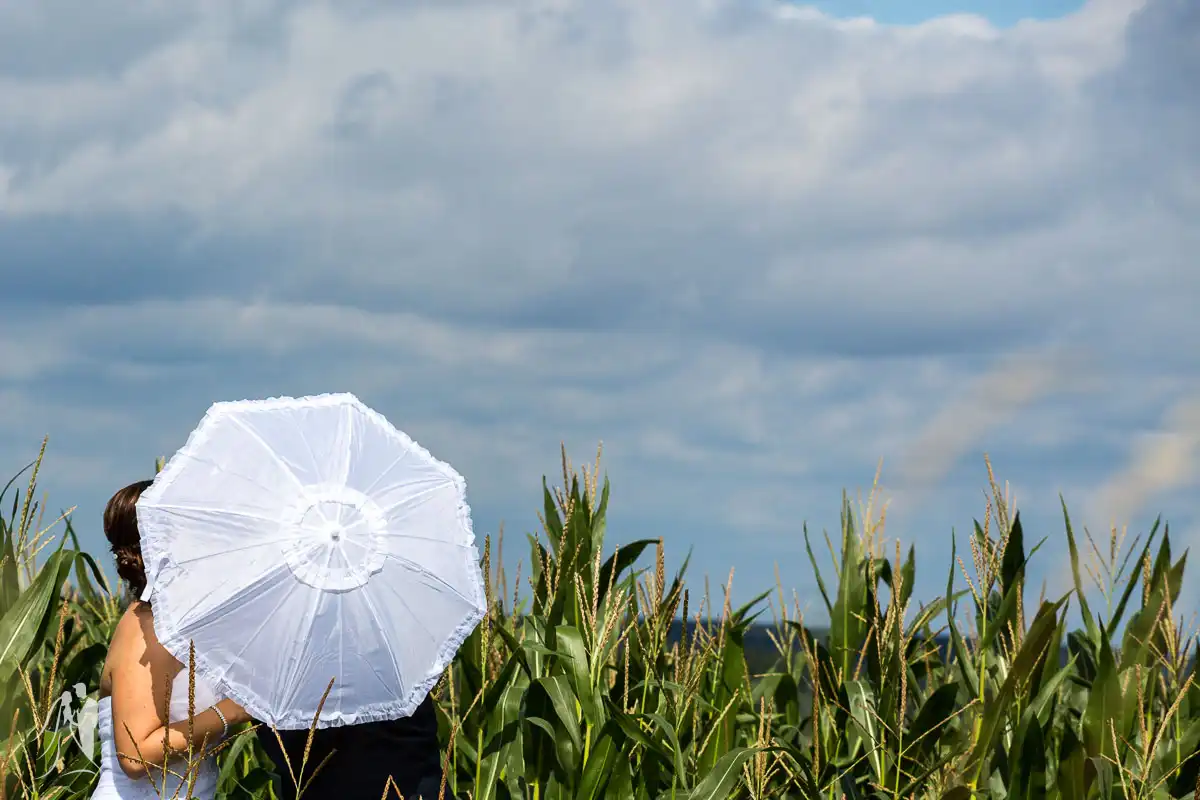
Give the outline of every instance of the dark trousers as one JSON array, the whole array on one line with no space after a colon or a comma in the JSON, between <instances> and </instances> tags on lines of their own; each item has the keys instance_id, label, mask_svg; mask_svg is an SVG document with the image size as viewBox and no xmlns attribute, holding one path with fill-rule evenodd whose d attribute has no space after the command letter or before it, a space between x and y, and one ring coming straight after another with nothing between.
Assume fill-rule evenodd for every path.
<instances>
[{"instance_id":1,"label":"dark trousers","mask_svg":"<svg viewBox=\"0 0 1200 800\"><path fill-rule=\"evenodd\" d=\"M397 800L396 789L407 800L438 800L442 779L441 767L427 755L418 759L403 746L381 747L380 739L360 734L356 729L317 730L300 783L304 787L301 800L380 800L390 776L395 785L386 796ZM279 787L281 800L297 800L297 791L288 768L289 760L293 771L299 772L308 731L280 731L285 746L282 752L273 731L261 725L257 730L258 738L281 779ZM447 785L444 800L456 800ZM324 760L325 764L318 773L317 768Z\"/></svg>"}]
</instances>

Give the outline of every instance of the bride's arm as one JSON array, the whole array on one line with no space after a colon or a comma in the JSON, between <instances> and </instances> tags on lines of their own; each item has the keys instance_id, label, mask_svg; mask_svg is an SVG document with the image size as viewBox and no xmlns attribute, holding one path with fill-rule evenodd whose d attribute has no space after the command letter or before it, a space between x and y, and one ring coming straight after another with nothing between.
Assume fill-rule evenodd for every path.
<instances>
[{"instance_id":1,"label":"bride's arm","mask_svg":"<svg viewBox=\"0 0 1200 800\"><path fill-rule=\"evenodd\" d=\"M180 669L180 663L156 640L149 606L135 610L134 619L121 620L136 625L122 644L129 648L112 673L112 709L115 746L123 772L133 779L145 776L150 768L144 762L159 766L163 763L166 739L174 755L188 749L188 720L168 724L166 689ZM216 711L210 708L195 708L192 726L192 738L196 753L207 739L208 747L216 746L225 726ZM235 701L225 698L216 704L230 728L251 718Z\"/></svg>"}]
</instances>

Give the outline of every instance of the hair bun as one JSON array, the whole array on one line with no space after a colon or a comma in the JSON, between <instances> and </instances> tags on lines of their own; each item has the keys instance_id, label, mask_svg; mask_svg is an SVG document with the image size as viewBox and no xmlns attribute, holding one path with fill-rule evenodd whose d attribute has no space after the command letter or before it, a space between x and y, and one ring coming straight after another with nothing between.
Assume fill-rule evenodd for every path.
<instances>
[{"instance_id":1,"label":"hair bun","mask_svg":"<svg viewBox=\"0 0 1200 800\"><path fill-rule=\"evenodd\" d=\"M146 578L143 560L139 552L126 549L114 552L118 576L127 583L131 592L136 595L140 595L146 584Z\"/></svg>"}]
</instances>

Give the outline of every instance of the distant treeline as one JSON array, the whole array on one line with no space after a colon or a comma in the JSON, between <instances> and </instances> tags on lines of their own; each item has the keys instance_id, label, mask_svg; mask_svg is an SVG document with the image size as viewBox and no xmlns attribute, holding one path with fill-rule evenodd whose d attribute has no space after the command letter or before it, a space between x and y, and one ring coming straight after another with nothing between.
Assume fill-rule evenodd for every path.
<instances>
[{"instance_id":1,"label":"distant treeline","mask_svg":"<svg viewBox=\"0 0 1200 800\"><path fill-rule=\"evenodd\" d=\"M753 624L746 631L744 637L745 657L748 669L753 676L770 670L779 656L778 646L772 637L777 628L770 624ZM676 620L670 627L667 638L670 645L678 642L684 629L684 622ZM948 657L950 645L948 635L935 636L933 641L942 658ZM830 629L823 627L807 626L809 630L818 641L824 640L828 635ZM1068 649L1064 646L1060 651L1060 666L1065 665L1069 657ZM689 639L692 635L695 627L695 621L688 621L687 626Z\"/></svg>"}]
</instances>

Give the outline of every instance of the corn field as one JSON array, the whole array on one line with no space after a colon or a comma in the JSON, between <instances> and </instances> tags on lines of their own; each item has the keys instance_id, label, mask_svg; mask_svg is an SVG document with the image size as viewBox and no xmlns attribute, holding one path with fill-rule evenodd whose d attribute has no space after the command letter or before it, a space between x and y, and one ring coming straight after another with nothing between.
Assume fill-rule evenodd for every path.
<instances>
[{"instance_id":1,"label":"corn field","mask_svg":"<svg viewBox=\"0 0 1200 800\"><path fill-rule=\"evenodd\" d=\"M814 547L806 530L807 557L830 625L818 634L778 586L741 608L731 606L728 583L716 598L687 590L684 572L667 575L661 540L606 544L609 485L597 463L575 470L563 455L561 487L543 486L538 534L528 536L528 554L510 575L490 538L481 544L490 610L435 691L448 795L478 800L709 799L719 798L1100 800L1200 797L1200 691L1194 680L1193 637L1175 610L1187 557L1173 556L1167 528L1156 523L1146 535L1076 536L1064 503L1063 522L1075 589L1063 597L1033 597L1026 591L1026 562L1038 551L989 467L990 501L946 562L945 594L918 602L913 596L916 552L886 541L875 493L861 506L842 496L841 531ZM0 798L87 798L94 783L99 745L56 715L60 699L95 700L107 642L125 603L90 555L81 550L69 516L46 522L36 488L41 454L0 495L0 583ZM241 731L219 755L222 798L276 798L281 784L251 733ZM747 666L745 637L752 624L771 624L775 664L756 675Z\"/></svg>"}]
</instances>

